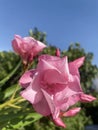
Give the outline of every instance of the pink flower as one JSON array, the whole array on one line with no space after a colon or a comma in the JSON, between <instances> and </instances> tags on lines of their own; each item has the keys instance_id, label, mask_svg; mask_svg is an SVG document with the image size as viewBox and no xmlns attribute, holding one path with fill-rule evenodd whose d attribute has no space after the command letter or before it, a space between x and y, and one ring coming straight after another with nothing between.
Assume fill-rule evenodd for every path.
<instances>
[{"instance_id":1,"label":"pink flower","mask_svg":"<svg viewBox=\"0 0 98 130\"><path fill-rule=\"evenodd\" d=\"M42 49L46 47L46 45L42 43L39 41L38 41L31 37L27 37L21 38L21 36L17 35L15 35L15 37L13 41L12 42L12 46L15 52L20 55L22 59L24 64L28 64L27 63L32 61L34 56L36 56Z\"/></svg>"},{"instance_id":2,"label":"pink flower","mask_svg":"<svg viewBox=\"0 0 98 130\"><path fill-rule=\"evenodd\" d=\"M19 82L20 82L20 85L25 89L21 92L21 96L28 100L33 106L36 111L41 114L45 116L50 116L55 124L59 126L66 127L61 118L63 116L67 117L68 116L73 116L77 114L80 110L80 108L76 108L69 110L69 107L73 105L79 101L84 102L89 102L94 100L96 99L92 96L84 94L80 85L80 77L78 69L82 65L84 61L84 57L75 60L75 61L68 63L67 56L62 58L54 56L44 55L43 55L39 57L39 62L37 66L37 69L26 72L21 78Z\"/></svg>"}]
</instances>

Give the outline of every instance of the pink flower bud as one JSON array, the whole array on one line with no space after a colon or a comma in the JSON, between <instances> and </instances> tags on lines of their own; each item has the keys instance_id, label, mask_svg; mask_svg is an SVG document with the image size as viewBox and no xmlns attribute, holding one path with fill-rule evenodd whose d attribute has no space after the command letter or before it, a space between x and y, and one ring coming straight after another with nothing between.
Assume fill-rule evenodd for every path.
<instances>
[{"instance_id":1,"label":"pink flower bud","mask_svg":"<svg viewBox=\"0 0 98 130\"><path fill-rule=\"evenodd\" d=\"M60 57L60 52L59 48L57 48L55 54L56 56Z\"/></svg>"},{"instance_id":2,"label":"pink flower bud","mask_svg":"<svg viewBox=\"0 0 98 130\"><path fill-rule=\"evenodd\" d=\"M69 110L66 112L62 114L62 116L69 117L75 116L81 109L80 107L76 107L78 108L74 108L70 110Z\"/></svg>"},{"instance_id":3,"label":"pink flower bud","mask_svg":"<svg viewBox=\"0 0 98 130\"><path fill-rule=\"evenodd\" d=\"M38 41L35 39L31 37L27 37L21 38L21 36L17 35L15 35L15 37L12 42L12 46L14 50L17 54L19 54L23 61L23 62L25 65L31 62L32 62L34 56L36 56L41 50L42 52L42 49L46 47L46 45L42 43L39 41Z\"/></svg>"}]
</instances>

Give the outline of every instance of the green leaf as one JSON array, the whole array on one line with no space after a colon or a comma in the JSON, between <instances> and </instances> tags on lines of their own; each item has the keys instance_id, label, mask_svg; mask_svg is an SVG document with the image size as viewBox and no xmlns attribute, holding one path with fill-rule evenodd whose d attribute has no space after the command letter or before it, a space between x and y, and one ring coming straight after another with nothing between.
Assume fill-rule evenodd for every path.
<instances>
[{"instance_id":1,"label":"green leaf","mask_svg":"<svg viewBox=\"0 0 98 130\"><path fill-rule=\"evenodd\" d=\"M5 99L9 97L11 97L11 96L14 92L18 84L14 84L16 85L12 85L12 86L7 88L4 92L4 96L3 99ZM17 90L18 91L22 88L20 87L18 87Z\"/></svg>"},{"instance_id":2,"label":"green leaf","mask_svg":"<svg viewBox=\"0 0 98 130\"><path fill-rule=\"evenodd\" d=\"M27 126L32 123L38 120L42 117L41 115L34 112L33 113L33 108L31 107L28 108L26 104L25 106L26 103L20 105L24 106L20 108L22 109L15 109L10 107L4 110L4 109L0 111L0 129L8 128L6 129L8 130L8 129L12 130L10 129L15 130L19 130L21 128L25 128L23 127Z\"/></svg>"}]
</instances>

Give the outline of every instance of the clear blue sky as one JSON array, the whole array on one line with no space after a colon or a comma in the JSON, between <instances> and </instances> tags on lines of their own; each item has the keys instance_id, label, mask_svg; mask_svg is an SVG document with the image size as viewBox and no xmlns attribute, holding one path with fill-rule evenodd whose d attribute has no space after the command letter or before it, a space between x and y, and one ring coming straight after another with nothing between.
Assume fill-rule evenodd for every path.
<instances>
[{"instance_id":1,"label":"clear blue sky","mask_svg":"<svg viewBox=\"0 0 98 130\"><path fill-rule=\"evenodd\" d=\"M69 44L73 42L79 42L84 49L88 52L93 52L94 56L94 60L93 63L98 65L98 14L98 0L0 0L0 50L12 50L11 45L11 40L13 39L14 35L14 34L18 34L22 36L23 37L28 35L28 31L33 28L36 27L41 31L43 31L47 33L47 41L51 44L56 45L63 50L68 48Z\"/></svg>"}]
</instances>

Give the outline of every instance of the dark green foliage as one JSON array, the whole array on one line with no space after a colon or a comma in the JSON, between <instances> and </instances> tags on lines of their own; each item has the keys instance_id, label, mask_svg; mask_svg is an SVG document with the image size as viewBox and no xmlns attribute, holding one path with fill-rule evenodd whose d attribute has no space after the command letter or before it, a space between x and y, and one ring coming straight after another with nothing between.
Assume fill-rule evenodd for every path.
<instances>
[{"instance_id":1,"label":"dark green foliage","mask_svg":"<svg viewBox=\"0 0 98 130\"><path fill-rule=\"evenodd\" d=\"M36 129L34 130L84 130L84 126L87 124L92 124L92 120L91 122L90 117L86 117L84 111L81 111L77 116L69 118L63 118L64 123L65 121L66 127L67 128L63 128L55 126L48 118L44 117L34 123L30 126L27 126L26 129L27 130L31 129L30 130Z\"/></svg>"},{"instance_id":2,"label":"dark green foliage","mask_svg":"<svg viewBox=\"0 0 98 130\"><path fill-rule=\"evenodd\" d=\"M94 124L97 124L98 125L98 92L93 92L93 94L96 98L97 100L94 101L94 102L87 104L89 103L81 104L82 108L85 108L85 112L86 116L90 116L92 120L93 125Z\"/></svg>"},{"instance_id":3,"label":"dark green foliage","mask_svg":"<svg viewBox=\"0 0 98 130\"><path fill-rule=\"evenodd\" d=\"M20 107L20 109L12 108L13 107L6 108L0 111L0 130L26 130L25 127L28 126L33 123L37 120L39 120L41 117L42 116L34 112L32 108L31 108L27 102L24 102L20 104L21 109Z\"/></svg>"},{"instance_id":4,"label":"dark green foliage","mask_svg":"<svg viewBox=\"0 0 98 130\"><path fill-rule=\"evenodd\" d=\"M4 95L8 95L11 91L7 91L6 93L6 91L9 87L9 90L11 86L15 86L13 85L16 84L20 76L21 70L20 72L21 68L21 64L19 56L18 57L15 53L11 52L0 52L0 73L1 71L0 76L0 102L4 102L5 101L5 97L7 97ZM12 87L13 90L14 87Z\"/></svg>"},{"instance_id":5,"label":"dark green foliage","mask_svg":"<svg viewBox=\"0 0 98 130\"><path fill-rule=\"evenodd\" d=\"M13 52L9 52L3 51L4 52L0 52L0 73L1 71L0 76L0 80L4 79L14 68L16 66L20 59L19 56L18 56L14 53Z\"/></svg>"}]
</instances>

